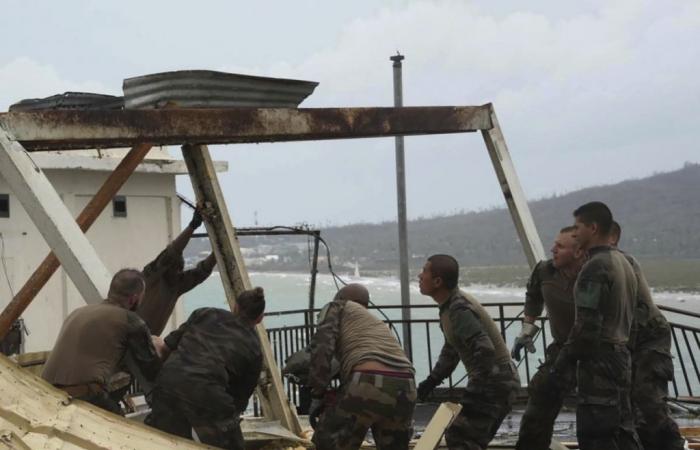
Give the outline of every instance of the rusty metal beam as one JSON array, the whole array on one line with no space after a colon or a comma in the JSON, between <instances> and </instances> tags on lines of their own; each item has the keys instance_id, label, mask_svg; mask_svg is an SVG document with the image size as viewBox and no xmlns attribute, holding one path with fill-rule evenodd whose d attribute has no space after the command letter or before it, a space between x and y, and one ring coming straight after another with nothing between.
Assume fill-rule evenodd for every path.
<instances>
[{"instance_id":1,"label":"rusty metal beam","mask_svg":"<svg viewBox=\"0 0 700 450\"><path fill-rule=\"evenodd\" d=\"M148 141L156 145L211 144L315 140L471 132L491 129L490 105L477 106L408 107L396 108L332 108L310 109L274 108L191 109L75 111L65 110L0 113L0 123L29 151L67 149L125 147Z\"/></svg>"},{"instance_id":2,"label":"rusty metal beam","mask_svg":"<svg viewBox=\"0 0 700 450\"><path fill-rule=\"evenodd\" d=\"M132 148L106 180L98 191L79 215L76 221L82 231L86 232L99 216L115 195L142 161L151 148L151 144L141 144ZM0 314L0 339L4 337L15 320L17 320L59 267L60 263L54 252L50 252L29 278L24 285Z\"/></svg>"}]
</instances>

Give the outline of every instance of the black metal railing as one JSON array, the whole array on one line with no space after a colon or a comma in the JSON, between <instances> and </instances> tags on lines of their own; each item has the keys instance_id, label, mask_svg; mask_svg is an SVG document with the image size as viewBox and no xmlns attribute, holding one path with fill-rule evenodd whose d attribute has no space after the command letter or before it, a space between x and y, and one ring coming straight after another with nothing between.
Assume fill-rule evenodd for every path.
<instances>
[{"instance_id":1,"label":"black metal railing","mask_svg":"<svg viewBox=\"0 0 700 450\"><path fill-rule=\"evenodd\" d=\"M692 325L700 318L700 314L673 308L660 306L672 325L673 335L672 353L674 358L674 378L670 384L670 394L675 398L690 397L700 394L700 329ZM401 329L406 324L412 343L412 352L410 356L415 366L417 379L421 379L427 375L437 358L443 343L443 337L439 327L437 308L433 305L411 305L411 312L413 317L407 321L400 319L401 305L380 307L389 318L385 321L396 330L397 338L402 335ZM304 348L313 334L315 328L312 318L318 310L296 310L267 313L265 320L268 334L278 366L282 368L286 359L295 352ZM509 346L511 345L519 332L523 305L519 302L483 304L496 323ZM535 341L536 353L525 353L518 366L523 384L527 385L538 366L544 359L545 349L551 341L548 319L545 317L538 319L541 330ZM450 389L462 384L467 375L460 364L444 385ZM293 403L298 405L298 386L285 379L288 396Z\"/></svg>"}]
</instances>

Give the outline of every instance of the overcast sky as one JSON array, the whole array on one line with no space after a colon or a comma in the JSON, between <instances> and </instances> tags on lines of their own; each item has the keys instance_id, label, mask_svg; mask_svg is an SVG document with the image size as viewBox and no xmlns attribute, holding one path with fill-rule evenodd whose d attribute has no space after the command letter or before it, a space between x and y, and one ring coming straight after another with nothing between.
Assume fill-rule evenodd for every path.
<instances>
[{"instance_id":1,"label":"overcast sky","mask_svg":"<svg viewBox=\"0 0 700 450\"><path fill-rule=\"evenodd\" d=\"M303 107L388 106L393 104L391 56L398 50L404 55L404 105L469 105L493 102L526 194L532 199L596 184L608 183L679 168L687 161L700 162L700 4L697 0L635 1L415 1L198 1L2 1L3 25L0 30L0 112L17 100L75 90L120 94L123 78L170 70L207 69L320 81L319 86ZM256 210L260 225L307 223L321 225L392 220L396 212L393 138L229 146L213 148L214 159L229 161L229 172L220 177L235 224L252 226ZM408 209L410 218L499 206L504 202L479 134L406 138ZM177 189L191 196L188 178L181 177Z\"/></svg>"}]
</instances>

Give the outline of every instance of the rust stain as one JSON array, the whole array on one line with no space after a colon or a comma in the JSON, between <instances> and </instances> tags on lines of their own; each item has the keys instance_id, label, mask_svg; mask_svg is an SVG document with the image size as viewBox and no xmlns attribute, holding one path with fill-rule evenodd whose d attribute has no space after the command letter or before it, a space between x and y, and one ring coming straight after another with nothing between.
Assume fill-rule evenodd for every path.
<instances>
[{"instance_id":1,"label":"rust stain","mask_svg":"<svg viewBox=\"0 0 700 450\"><path fill-rule=\"evenodd\" d=\"M325 108L311 109L257 108L130 110L113 111L104 110L16 112L0 114L0 120L28 150L70 149L130 146L142 142L151 142L157 145L196 144L210 144L331 139L467 132L491 128L490 104L479 107L414 107L392 108Z\"/></svg>"}]
</instances>

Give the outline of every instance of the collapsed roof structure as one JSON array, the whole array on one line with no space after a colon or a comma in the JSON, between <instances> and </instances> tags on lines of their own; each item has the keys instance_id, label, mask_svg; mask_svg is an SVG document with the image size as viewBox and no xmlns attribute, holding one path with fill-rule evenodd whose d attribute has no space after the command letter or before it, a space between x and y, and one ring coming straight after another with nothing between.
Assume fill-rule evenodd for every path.
<instances>
[{"instance_id":1,"label":"collapsed roof structure","mask_svg":"<svg viewBox=\"0 0 700 450\"><path fill-rule=\"evenodd\" d=\"M312 92L317 83L195 71L163 74L124 81L124 108L114 108L114 99L107 99L105 108L74 107L46 109L45 105L33 109L28 103L7 113L0 113L0 174L6 180L53 251L0 315L0 338L5 334L60 263L87 303L101 302L106 296L111 276L84 234L100 213L153 146L180 145L198 202L207 208L210 219L206 224L229 305L233 307L237 294L251 286L236 236L236 230L228 211L208 148L210 144L339 139L481 132L529 264L533 266L544 257L544 251L506 145L493 105L379 108L329 108L299 109L295 107ZM30 153L51 150L71 150L126 147L131 149L79 217L74 220L43 172L32 163ZM21 404L37 404L36 395L55 405L67 400L32 375L6 369L7 364L2 360L0 392L11 392L16 384L38 386L21 394L0 399L0 418L11 425L10 442L29 443L37 433L53 438L64 439L70 434L77 448L117 448L97 436L76 435L45 423L31 428L31 418L17 419L30 411ZM302 428L296 413L287 399L264 326L259 324L257 330L263 346L265 366L258 391L266 417L276 421L296 436L302 436ZM122 440L118 448L141 448L144 441ZM108 416L101 423L106 426L119 418ZM64 415L59 407L53 417Z\"/></svg>"}]
</instances>

